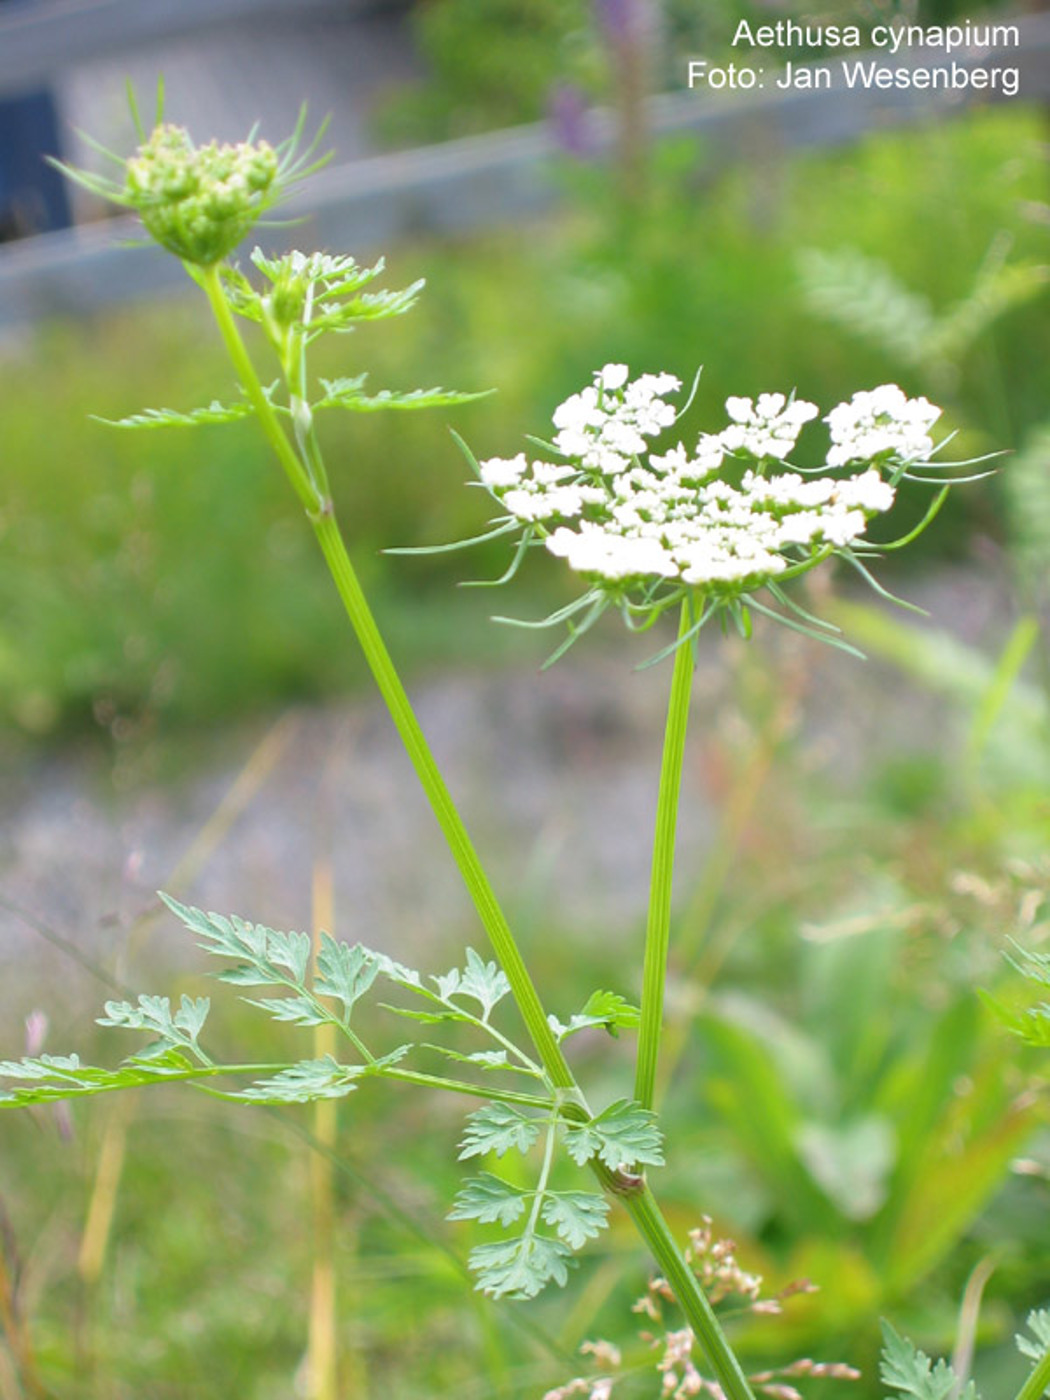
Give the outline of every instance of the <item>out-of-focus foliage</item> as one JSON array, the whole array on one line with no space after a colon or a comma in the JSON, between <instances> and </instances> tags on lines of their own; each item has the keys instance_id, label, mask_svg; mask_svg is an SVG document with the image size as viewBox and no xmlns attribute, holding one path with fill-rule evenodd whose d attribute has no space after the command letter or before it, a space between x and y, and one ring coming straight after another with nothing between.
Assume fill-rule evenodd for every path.
<instances>
[{"instance_id":1,"label":"out-of-focus foliage","mask_svg":"<svg viewBox=\"0 0 1050 1400\"><path fill-rule=\"evenodd\" d=\"M872 140L852 151L710 174L691 144L657 154L646 202L626 211L599 167L572 166L573 205L534 227L390 252L394 278L428 277L414 323L391 321L380 338L366 328L339 345L319 347L318 371L333 379L370 370L373 382L395 389L436 380L468 389L497 388L494 397L437 415L327 415L321 426L350 543L401 656L520 654L521 639L483 624L489 600L449 589L468 566L456 555L380 561L383 547L432 543L478 533L485 515L445 425L466 434L479 457L514 451L520 422L538 424L601 363L614 358L642 371L668 367L687 380L701 363L703 404L775 386L826 403L887 380L936 397L923 368L903 366L895 353L829 327L810 312L795 271L798 248L853 249L880 261L903 287L922 288L936 318L968 296L992 242L1003 229L1014 238L1010 264L1039 263L1044 235L1017 210L1042 195L1037 117L1017 108L979 114L949 127ZM5 484L0 512L5 566L0 572L0 709L22 729L39 734L92 719L125 739L165 718L193 721L287 698L330 694L353 682L358 664L294 506L252 423L137 437L88 421L92 413L116 420L152 402L180 411L237 397L213 330L199 310L179 304L108 315L90 323L43 326L5 362L0 398L5 434ZM1050 361L1050 325L1042 293L1001 313L962 358L947 421L958 457L1017 447L1046 416L1044 364ZM933 545L959 553L975 527L1002 534L996 485L973 488L931 530ZM510 560L497 541L469 561L470 576L497 576ZM1009 516L1030 532L1036 517L1024 492ZM566 594L536 598L537 607L568 600ZM1026 470L1043 485L1037 453Z\"/></svg>"}]
</instances>

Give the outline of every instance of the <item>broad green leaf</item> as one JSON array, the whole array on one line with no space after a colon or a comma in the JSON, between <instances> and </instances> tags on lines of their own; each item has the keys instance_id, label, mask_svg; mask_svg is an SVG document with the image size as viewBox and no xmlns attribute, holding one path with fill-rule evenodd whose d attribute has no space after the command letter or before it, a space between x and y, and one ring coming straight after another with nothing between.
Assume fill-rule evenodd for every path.
<instances>
[{"instance_id":1,"label":"broad green leaf","mask_svg":"<svg viewBox=\"0 0 1050 1400\"><path fill-rule=\"evenodd\" d=\"M915 1400L980 1400L972 1380L960 1393L959 1379L948 1363L939 1359L935 1364L907 1339L900 1336L887 1322L882 1321L884 1344L880 1369L880 1377L884 1384Z\"/></svg>"},{"instance_id":2,"label":"broad green leaf","mask_svg":"<svg viewBox=\"0 0 1050 1400\"><path fill-rule=\"evenodd\" d=\"M573 1250L579 1250L587 1240L596 1236L606 1227L609 1203L599 1194L577 1191L548 1192L544 1197L541 1209L542 1219L554 1228L562 1240Z\"/></svg>"},{"instance_id":3,"label":"broad green leaf","mask_svg":"<svg viewBox=\"0 0 1050 1400\"><path fill-rule=\"evenodd\" d=\"M478 1275L478 1288L492 1296L525 1299L534 1297L551 1281L563 1287L567 1280L569 1266L575 1262L565 1242L533 1234L527 1234L519 1238L482 1245L472 1250L469 1258L470 1266Z\"/></svg>"},{"instance_id":4,"label":"broad green leaf","mask_svg":"<svg viewBox=\"0 0 1050 1400\"><path fill-rule=\"evenodd\" d=\"M565 1144L571 1156L581 1166L596 1156L613 1170L638 1164L663 1165L662 1138L654 1113L629 1100L623 1099L616 1101L586 1123L567 1127L565 1131Z\"/></svg>"},{"instance_id":5,"label":"broad green leaf","mask_svg":"<svg viewBox=\"0 0 1050 1400\"><path fill-rule=\"evenodd\" d=\"M888 1178L896 1157L894 1133L891 1124L881 1116L869 1114L845 1124L808 1123L802 1126L798 1136L799 1153L811 1175L846 1219L857 1221L867 1220L875 1214L886 1199Z\"/></svg>"},{"instance_id":6,"label":"broad green leaf","mask_svg":"<svg viewBox=\"0 0 1050 1400\"><path fill-rule=\"evenodd\" d=\"M799 1228L808 1231L827 1221L828 1203L798 1156L797 1139L800 1122L793 1091L775 1056L751 1032L719 1017L705 1017L702 1023L704 1036L714 1055L706 1086L709 1102L735 1137L738 1146L775 1193Z\"/></svg>"},{"instance_id":7,"label":"broad green leaf","mask_svg":"<svg viewBox=\"0 0 1050 1400\"><path fill-rule=\"evenodd\" d=\"M946 1152L939 1137L931 1141L929 1155L911 1188L886 1251L888 1266L887 1287L894 1291L912 1288L941 1258L981 1209L1002 1180L1009 1164L1039 1121L1038 1105L1023 1100L1007 1108L999 1118L960 1147L950 1143ZM985 1066L990 1073L1000 1073L998 1065Z\"/></svg>"},{"instance_id":8,"label":"broad green leaf","mask_svg":"<svg viewBox=\"0 0 1050 1400\"><path fill-rule=\"evenodd\" d=\"M503 1104L490 1104L470 1114L459 1155L460 1161L492 1151L502 1157L508 1150L515 1149L524 1154L536 1143L540 1130L540 1122L527 1116L511 1105Z\"/></svg>"},{"instance_id":9,"label":"broad green leaf","mask_svg":"<svg viewBox=\"0 0 1050 1400\"><path fill-rule=\"evenodd\" d=\"M489 1173L483 1173L479 1176L467 1180L456 1197L453 1207L448 1216L450 1220L475 1219L483 1223L497 1222L505 1227L511 1226L524 1212L528 1195L512 1185Z\"/></svg>"}]
</instances>

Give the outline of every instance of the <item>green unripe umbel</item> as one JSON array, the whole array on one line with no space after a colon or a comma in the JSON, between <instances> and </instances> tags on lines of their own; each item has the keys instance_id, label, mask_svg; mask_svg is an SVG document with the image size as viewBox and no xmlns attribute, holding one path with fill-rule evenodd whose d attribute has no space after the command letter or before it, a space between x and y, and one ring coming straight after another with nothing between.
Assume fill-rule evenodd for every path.
<instances>
[{"instance_id":1,"label":"green unripe umbel","mask_svg":"<svg viewBox=\"0 0 1050 1400\"><path fill-rule=\"evenodd\" d=\"M208 267L226 257L244 238L262 213L272 204L279 163L277 153L264 141L221 146L214 142L196 148L185 129L166 124L158 126L127 164L125 193L154 239L186 262Z\"/></svg>"}]
</instances>

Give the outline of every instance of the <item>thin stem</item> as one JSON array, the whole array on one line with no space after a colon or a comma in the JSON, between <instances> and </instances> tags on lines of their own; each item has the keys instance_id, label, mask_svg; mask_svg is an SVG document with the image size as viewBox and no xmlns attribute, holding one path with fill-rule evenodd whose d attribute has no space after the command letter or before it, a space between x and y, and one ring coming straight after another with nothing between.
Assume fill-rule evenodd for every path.
<instances>
[{"instance_id":1,"label":"thin stem","mask_svg":"<svg viewBox=\"0 0 1050 1400\"><path fill-rule=\"evenodd\" d=\"M670 1287L712 1369L727 1400L754 1400L752 1389L698 1280L685 1261L648 1186L643 1185L641 1190L621 1197L636 1227L645 1240ZM1018 1400L1036 1400L1036 1393L1019 1395Z\"/></svg>"},{"instance_id":2,"label":"thin stem","mask_svg":"<svg viewBox=\"0 0 1050 1400\"><path fill-rule=\"evenodd\" d=\"M319 543L367 661L434 812L508 981L535 1048L554 1087L575 1090L575 1080L549 1024L516 942L467 831L440 772L364 596L333 515L328 512L312 522Z\"/></svg>"},{"instance_id":3,"label":"thin stem","mask_svg":"<svg viewBox=\"0 0 1050 1400\"><path fill-rule=\"evenodd\" d=\"M263 391L233 318L217 270L209 269L202 279L225 342L244 389L306 512L367 662L438 821L503 970L553 1090L565 1093L560 1109L567 1118L588 1117L585 1101L553 1032L511 930L436 763L368 605L342 539L329 498L319 499L308 469L302 464ZM640 1099L651 1104L661 1019L668 936L671 870L682 755L692 672L692 648L684 641L676 656L659 802L652 902L647 946L642 1031L650 1061ZM598 1165L595 1169L602 1184L624 1200L635 1224L666 1275L728 1400L755 1400L746 1379L705 1295L678 1249L647 1185L636 1178L623 1179ZM690 624L689 598L683 602L680 636L686 638ZM424 1078L403 1070L395 1076L421 1083Z\"/></svg>"},{"instance_id":4,"label":"thin stem","mask_svg":"<svg viewBox=\"0 0 1050 1400\"><path fill-rule=\"evenodd\" d=\"M265 394L248 352L240 335L222 285L218 265L211 265L204 270L199 279L208 297L214 316L243 391L248 399L293 488L310 517L314 518L324 505L280 423L272 406Z\"/></svg>"},{"instance_id":5,"label":"thin stem","mask_svg":"<svg viewBox=\"0 0 1050 1400\"><path fill-rule=\"evenodd\" d=\"M517 1091L487 1087L472 1083L393 1067L381 1066L370 1072L376 1076L470 1096L477 1099L502 1102L528 1107L550 1110L550 1099Z\"/></svg>"},{"instance_id":6,"label":"thin stem","mask_svg":"<svg viewBox=\"0 0 1050 1400\"><path fill-rule=\"evenodd\" d=\"M655 831L645 949L635 1097L646 1109L653 1106L663 1015L663 1006L669 943L675 840L685 740L694 665L693 651L686 639L691 629L691 608L688 596L682 603L677 647L666 722Z\"/></svg>"},{"instance_id":7,"label":"thin stem","mask_svg":"<svg viewBox=\"0 0 1050 1400\"><path fill-rule=\"evenodd\" d=\"M467 831L440 772L376 624L341 537L330 499L321 499L267 399L229 307L217 268L206 268L202 278L215 318L243 388L309 517L333 579L374 678L439 823L508 981L529 1033L553 1087L578 1092L575 1080L552 1030L516 942Z\"/></svg>"},{"instance_id":8,"label":"thin stem","mask_svg":"<svg viewBox=\"0 0 1050 1400\"><path fill-rule=\"evenodd\" d=\"M1045 1393L1050 1387L1050 1349L1048 1349L1032 1371L1023 1387L1018 1393L1016 1400L1041 1400Z\"/></svg>"}]
</instances>

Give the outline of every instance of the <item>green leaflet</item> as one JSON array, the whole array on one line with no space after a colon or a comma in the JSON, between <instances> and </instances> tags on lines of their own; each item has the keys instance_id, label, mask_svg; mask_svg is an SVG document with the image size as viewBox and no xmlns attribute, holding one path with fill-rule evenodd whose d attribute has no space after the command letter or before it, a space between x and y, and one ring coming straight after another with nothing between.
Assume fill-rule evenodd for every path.
<instances>
[{"instance_id":1,"label":"green leaflet","mask_svg":"<svg viewBox=\"0 0 1050 1400\"><path fill-rule=\"evenodd\" d=\"M942 1359L934 1363L907 1339L900 1336L885 1320L882 1324L884 1339L880 1376L882 1382L901 1394L920 1400L980 1400L972 1380L959 1392L959 1379L950 1365Z\"/></svg>"},{"instance_id":2,"label":"green leaflet","mask_svg":"<svg viewBox=\"0 0 1050 1400\"><path fill-rule=\"evenodd\" d=\"M252 1102L279 1104L307 1103L320 1099L334 1099L344 1097L358 1088L356 1082L366 1071L366 1067L358 1065L342 1065L329 1055L321 1059L303 1061L230 1096Z\"/></svg>"},{"instance_id":3,"label":"green leaflet","mask_svg":"<svg viewBox=\"0 0 1050 1400\"><path fill-rule=\"evenodd\" d=\"M246 401L224 404L215 399L205 407L182 411L167 408L147 409L119 420L110 420L93 414L93 420L110 427L129 429L148 429L170 427L191 427L220 424L239 421L252 416L255 411L252 405ZM275 412L286 414L288 409L274 402L274 395L278 386L278 380L266 386L261 386L263 395Z\"/></svg>"},{"instance_id":4,"label":"green leaflet","mask_svg":"<svg viewBox=\"0 0 1050 1400\"><path fill-rule=\"evenodd\" d=\"M119 420L99 418L95 420L110 427L129 429L172 427L193 427L205 424L222 424L240 420L252 416L253 410L247 402L224 405L214 399L210 405L184 412L168 408L147 409Z\"/></svg>"},{"instance_id":5,"label":"green leaflet","mask_svg":"<svg viewBox=\"0 0 1050 1400\"><path fill-rule=\"evenodd\" d=\"M469 1116L463 1140L460 1146L459 1159L464 1160L491 1152L500 1157L513 1148L524 1154L535 1144L539 1136L542 1120L527 1116L511 1105L497 1103L485 1106Z\"/></svg>"},{"instance_id":6,"label":"green leaflet","mask_svg":"<svg viewBox=\"0 0 1050 1400\"><path fill-rule=\"evenodd\" d=\"M493 1009L510 991L510 985L505 975L494 961L486 962L469 946L466 950L466 965L463 970L453 969L446 975L434 978L440 999L447 1002L454 996L467 997L478 1002L482 1009L482 1019L487 1020Z\"/></svg>"},{"instance_id":7,"label":"green leaflet","mask_svg":"<svg viewBox=\"0 0 1050 1400\"><path fill-rule=\"evenodd\" d=\"M507 1228L524 1214L529 1194L489 1173L483 1173L478 1177L469 1179L457 1195L453 1207L447 1216L449 1220L475 1219L482 1223L498 1223Z\"/></svg>"},{"instance_id":8,"label":"green leaflet","mask_svg":"<svg viewBox=\"0 0 1050 1400\"><path fill-rule=\"evenodd\" d=\"M569 1267L575 1262L568 1246L563 1241L528 1233L514 1239L481 1245L472 1250L469 1257L470 1266L478 1276L478 1288L491 1296L525 1299L533 1298L551 1281L563 1287L567 1280Z\"/></svg>"},{"instance_id":9,"label":"green leaflet","mask_svg":"<svg viewBox=\"0 0 1050 1400\"><path fill-rule=\"evenodd\" d=\"M474 392L454 391L438 387L401 392L384 389L374 394L366 394L363 388L367 375L319 381L324 392L323 397L311 405L314 410L336 408L357 412L370 412L388 410L411 410L455 406L488 396L491 391Z\"/></svg>"},{"instance_id":10,"label":"green leaflet","mask_svg":"<svg viewBox=\"0 0 1050 1400\"><path fill-rule=\"evenodd\" d=\"M58 1056L47 1055L15 1061L0 1062L0 1080L18 1080L26 1083L0 1093L0 1108L17 1107L54 1102L162 1082L166 1079L181 1079L193 1077L194 1069L189 1060L178 1051L168 1049L148 1059L133 1058L114 1070L81 1064L78 1055Z\"/></svg>"},{"instance_id":11,"label":"green leaflet","mask_svg":"<svg viewBox=\"0 0 1050 1400\"><path fill-rule=\"evenodd\" d=\"M635 1029L639 1026L641 1017L640 1009L618 994L600 990L591 994L581 1011L573 1014L567 1024L562 1023L552 1016L550 1022L557 1038L562 1041L584 1029L601 1027L612 1036L616 1037L621 1029Z\"/></svg>"},{"instance_id":12,"label":"green leaflet","mask_svg":"<svg viewBox=\"0 0 1050 1400\"><path fill-rule=\"evenodd\" d=\"M327 934L322 934L314 990L318 995L334 997L342 1002L347 1022L354 1005L373 984L380 970L377 958L360 944L354 945L336 941Z\"/></svg>"},{"instance_id":13,"label":"green leaflet","mask_svg":"<svg viewBox=\"0 0 1050 1400\"><path fill-rule=\"evenodd\" d=\"M662 1135L656 1124L656 1115L633 1101L622 1099L614 1102L594 1118L583 1124L568 1126L565 1131L565 1143L570 1154L581 1167L596 1156L612 1170L639 1164L663 1165Z\"/></svg>"},{"instance_id":14,"label":"green leaflet","mask_svg":"<svg viewBox=\"0 0 1050 1400\"><path fill-rule=\"evenodd\" d=\"M146 1031L159 1037L154 1045L139 1053L137 1058L144 1059L180 1047L199 1055L198 1038L206 1020L210 1007L209 999L183 996L178 1009L173 1015L169 998L144 994L139 996L136 1007L127 1002L107 1001L104 1007L104 1016L97 1019L97 1024L139 1031Z\"/></svg>"},{"instance_id":15,"label":"green leaflet","mask_svg":"<svg viewBox=\"0 0 1050 1400\"><path fill-rule=\"evenodd\" d=\"M576 1191L562 1192L549 1192L545 1195L541 1209L542 1219L554 1228L561 1239L573 1250L579 1250L586 1241L597 1236L606 1226L610 1205L605 1198L595 1193Z\"/></svg>"}]
</instances>

